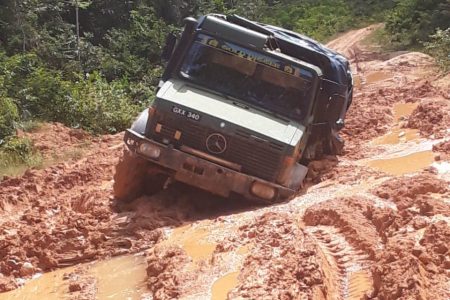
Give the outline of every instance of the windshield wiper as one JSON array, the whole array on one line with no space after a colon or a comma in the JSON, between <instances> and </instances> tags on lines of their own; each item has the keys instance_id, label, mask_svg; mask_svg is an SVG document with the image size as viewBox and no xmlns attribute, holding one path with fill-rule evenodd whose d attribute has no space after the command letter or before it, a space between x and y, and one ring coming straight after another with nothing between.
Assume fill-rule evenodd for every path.
<instances>
[{"instance_id":1,"label":"windshield wiper","mask_svg":"<svg viewBox=\"0 0 450 300\"><path fill-rule=\"evenodd\" d=\"M243 108L247 110L251 109L250 108L249 106L239 102L233 101L233 104L236 106Z\"/></svg>"},{"instance_id":2,"label":"windshield wiper","mask_svg":"<svg viewBox=\"0 0 450 300\"><path fill-rule=\"evenodd\" d=\"M288 120L285 116L279 114L272 110L256 105L248 105L241 102L245 102L244 101L234 97L225 93L221 93L226 99L231 100L232 100L233 105L249 110L250 108L263 112L270 114L286 122L289 122L289 118Z\"/></svg>"}]
</instances>

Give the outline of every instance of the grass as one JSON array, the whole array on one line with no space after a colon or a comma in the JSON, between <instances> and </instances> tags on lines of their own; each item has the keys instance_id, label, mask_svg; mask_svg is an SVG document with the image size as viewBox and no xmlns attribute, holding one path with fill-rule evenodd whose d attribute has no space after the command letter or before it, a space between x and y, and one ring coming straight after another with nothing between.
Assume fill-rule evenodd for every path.
<instances>
[{"instance_id":1,"label":"grass","mask_svg":"<svg viewBox=\"0 0 450 300\"><path fill-rule=\"evenodd\" d=\"M17 127L25 132L33 132L38 131L41 127L42 129L43 124L41 121L33 120L26 120L28 121L23 121L18 124Z\"/></svg>"},{"instance_id":2,"label":"grass","mask_svg":"<svg viewBox=\"0 0 450 300\"><path fill-rule=\"evenodd\" d=\"M394 50L390 45L389 47L390 43L387 34L384 28L384 26L380 26L380 27L374 30L361 41L361 45L368 47L371 50L377 52L390 52Z\"/></svg>"},{"instance_id":3,"label":"grass","mask_svg":"<svg viewBox=\"0 0 450 300\"><path fill-rule=\"evenodd\" d=\"M18 155L3 151L0 151L0 182L4 176L19 176L23 174L27 170L31 168L39 168L43 166L43 159L40 153L33 153L29 154L24 158Z\"/></svg>"},{"instance_id":4,"label":"grass","mask_svg":"<svg viewBox=\"0 0 450 300\"><path fill-rule=\"evenodd\" d=\"M85 142L75 146L73 148L66 151L60 152L56 150L49 156L45 157L34 148L32 146L29 140L22 138L15 138L13 142L10 142L13 146L8 145L0 148L0 183L5 176L12 177L21 176L29 169L42 169L64 162L82 159L91 144L90 142ZM23 144L27 145L26 150L20 149L23 151L15 151ZM34 127L34 126L39 125L39 126L43 125L39 123L32 124L35 131L39 127Z\"/></svg>"}]
</instances>

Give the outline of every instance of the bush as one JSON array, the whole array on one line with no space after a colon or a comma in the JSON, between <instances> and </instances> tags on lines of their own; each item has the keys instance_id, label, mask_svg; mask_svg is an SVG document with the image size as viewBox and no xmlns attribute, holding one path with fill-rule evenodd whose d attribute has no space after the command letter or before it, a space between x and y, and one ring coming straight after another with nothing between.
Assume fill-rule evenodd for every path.
<instances>
[{"instance_id":1,"label":"bush","mask_svg":"<svg viewBox=\"0 0 450 300\"><path fill-rule=\"evenodd\" d=\"M26 85L27 87L20 96L20 100L23 108L27 109L35 118L48 120L49 121L59 121L65 123L69 123L71 118L70 113L71 106L70 99L70 82L63 80L60 73L42 67L38 67L30 73L26 80Z\"/></svg>"},{"instance_id":2,"label":"bush","mask_svg":"<svg viewBox=\"0 0 450 300\"><path fill-rule=\"evenodd\" d=\"M88 79L80 81L74 84L71 90L71 100L72 106L70 111L71 125L77 127L81 127L89 131L96 133L105 133L103 132L115 133L128 128L132 121L143 106L141 103L133 103L127 91L126 83L117 81L109 83L97 73L93 73Z\"/></svg>"},{"instance_id":3,"label":"bush","mask_svg":"<svg viewBox=\"0 0 450 300\"><path fill-rule=\"evenodd\" d=\"M19 121L19 116L17 108L15 104L11 99L4 97L0 97L0 143L5 138L10 135L14 132L14 128L15 122Z\"/></svg>"},{"instance_id":4,"label":"bush","mask_svg":"<svg viewBox=\"0 0 450 300\"><path fill-rule=\"evenodd\" d=\"M283 27L309 36L322 42L327 40L334 35L338 33L354 27L361 23L362 17L356 17L349 3L343 0L336 1L326 0L318 1L305 1L300 4L296 3L290 4L279 3L272 8L267 9L263 21Z\"/></svg>"},{"instance_id":5,"label":"bush","mask_svg":"<svg viewBox=\"0 0 450 300\"><path fill-rule=\"evenodd\" d=\"M32 143L29 139L25 138L20 138L16 136L12 136L7 138L0 148L3 153L8 154L11 156L17 157L21 159L23 161L25 161L28 156L33 152L33 148Z\"/></svg>"},{"instance_id":6,"label":"bush","mask_svg":"<svg viewBox=\"0 0 450 300\"><path fill-rule=\"evenodd\" d=\"M3 143L0 146L0 181L4 175L13 176L19 175L29 168L32 167L38 167L42 166L42 158L40 154L36 152L30 140L26 138L20 138L16 136L12 136L5 139Z\"/></svg>"},{"instance_id":7,"label":"bush","mask_svg":"<svg viewBox=\"0 0 450 300\"><path fill-rule=\"evenodd\" d=\"M386 30L389 34L391 43L399 49L417 46L423 41L428 41L429 37L438 27L443 28L448 28L450 24L449 4L447 0L429 0L425 1L419 0L398 0L394 9L390 12L386 18Z\"/></svg>"},{"instance_id":8,"label":"bush","mask_svg":"<svg viewBox=\"0 0 450 300\"><path fill-rule=\"evenodd\" d=\"M427 50L429 54L433 56L440 67L446 72L450 71L450 28L445 29L447 30L442 30L438 29L435 34L430 36L430 42L423 43Z\"/></svg>"}]
</instances>

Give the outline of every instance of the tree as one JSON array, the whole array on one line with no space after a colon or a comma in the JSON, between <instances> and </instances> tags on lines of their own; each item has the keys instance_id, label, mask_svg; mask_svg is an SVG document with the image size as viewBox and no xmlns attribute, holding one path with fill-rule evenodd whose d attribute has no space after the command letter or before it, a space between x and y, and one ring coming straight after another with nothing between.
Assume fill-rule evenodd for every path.
<instances>
[{"instance_id":1,"label":"tree","mask_svg":"<svg viewBox=\"0 0 450 300\"><path fill-rule=\"evenodd\" d=\"M390 36L391 42L401 47L419 45L421 41L427 41L436 28L446 28L450 27L450 0L399 0L391 13L387 16L386 25L386 29Z\"/></svg>"}]
</instances>

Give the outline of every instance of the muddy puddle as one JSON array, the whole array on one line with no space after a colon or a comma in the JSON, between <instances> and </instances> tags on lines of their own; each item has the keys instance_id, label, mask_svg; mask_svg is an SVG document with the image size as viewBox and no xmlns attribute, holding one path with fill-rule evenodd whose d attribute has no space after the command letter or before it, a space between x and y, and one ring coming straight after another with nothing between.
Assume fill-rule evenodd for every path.
<instances>
[{"instance_id":1,"label":"muddy puddle","mask_svg":"<svg viewBox=\"0 0 450 300\"><path fill-rule=\"evenodd\" d=\"M425 143L421 143L419 130L400 127L399 122L410 116L413 111L417 108L418 103L398 103L393 106L393 110L394 125L388 133L371 141L371 145L378 145L387 146L387 151L383 158L370 160L365 164L368 166L379 171L398 176L417 172L432 165L434 161L434 154ZM399 145L400 149L395 149L399 147L391 147L389 146ZM396 154L397 151L401 153Z\"/></svg>"},{"instance_id":2,"label":"muddy puddle","mask_svg":"<svg viewBox=\"0 0 450 300\"><path fill-rule=\"evenodd\" d=\"M89 285L98 299L120 300L125 299L134 300L143 299L143 295L147 294L146 281L146 265L145 256L141 255L132 255L113 258L109 260L86 264L78 266L77 269L81 268L86 269L86 273L80 276L88 278ZM70 276L77 273L75 267L70 267L43 274L39 277L26 282L21 288L7 293L0 294L0 300L11 300L15 299L26 300L42 299L53 300L67 299L68 291L69 293Z\"/></svg>"},{"instance_id":3,"label":"muddy puddle","mask_svg":"<svg viewBox=\"0 0 450 300\"><path fill-rule=\"evenodd\" d=\"M393 112L394 120L397 122L401 120L403 118L411 115L414 110L418 107L418 103L398 103L393 106Z\"/></svg>"},{"instance_id":4,"label":"muddy puddle","mask_svg":"<svg viewBox=\"0 0 450 300\"><path fill-rule=\"evenodd\" d=\"M186 225L174 229L167 242L169 244L173 244L182 247L195 263L196 262L207 259L212 255L217 244L209 241L208 240L209 232L207 228L196 228L191 225Z\"/></svg>"},{"instance_id":5,"label":"muddy puddle","mask_svg":"<svg viewBox=\"0 0 450 300\"><path fill-rule=\"evenodd\" d=\"M382 159L374 160L367 162L367 166L380 171L393 175L402 175L417 172L425 168L430 166L434 161L434 155L432 151L422 151L403 156L386 159Z\"/></svg>"},{"instance_id":6,"label":"muddy puddle","mask_svg":"<svg viewBox=\"0 0 450 300\"><path fill-rule=\"evenodd\" d=\"M362 86L363 79L361 75L357 74L354 74L353 77L353 81L354 87L359 88Z\"/></svg>"},{"instance_id":7,"label":"muddy puddle","mask_svg":"<svg viewBox=\"0 0 450 300\"><path fill-rule=\"evenodd\" d=\"M404 143L417 140L419 139L419 131L415 129L404 129L396 128L391 131L385 135L375 139L372 142L373 145L393 145L401 143Z\"/></svg>"},{"instance_id":8,"label":"muddy puddle","mask_svg":"<svg viewBox=\"0 0 450 300\"><path fill-rule=\"evenodd\" d=\"M371 143L373 145L392 145L414 141L419 142L420 138L419 134L419 130L415 129L403 128L399 125L399 122L411 115L412 112L417 108L418 104L416 103L398 103L393 106L393 117L395 124L392 128L388 133L384 135L374 139Z\"/></svg>"},{"instance_id":9,"label":"muddy puddle","mask_svg":"<svg viewBox=\"0 0 450 300\"><path fill-rule=\"evenodd\" d=\"M383 71L375 71L366 75L364 80L365 84L371 84L375 83L389 79L393 77L393 75Z\"/></svg>"},{"instance_id":10,"label":"muddy puddle","mask_svg":"<svg viewBox=\"0 0 450 300\"><path fill-rule=\"evenodd\" d=\"M212 287L212 294L211 299L214 300L223 300L227 299L227 296L230 291L238 284L238 280L239 272L231 272L220 278L215 281Z\"/></svg>"}]
</instances>

